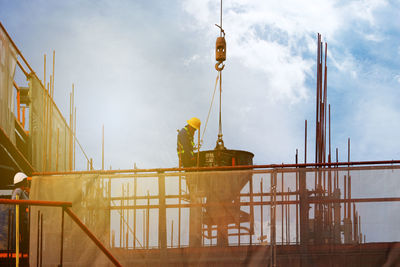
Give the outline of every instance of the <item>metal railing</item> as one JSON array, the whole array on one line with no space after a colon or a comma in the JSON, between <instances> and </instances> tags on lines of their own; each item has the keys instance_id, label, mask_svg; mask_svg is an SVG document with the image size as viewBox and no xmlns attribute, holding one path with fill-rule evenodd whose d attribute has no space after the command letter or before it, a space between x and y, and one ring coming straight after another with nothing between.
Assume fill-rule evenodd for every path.
<instances>
[{"instance_id":1,"label":"metal railing","mask_svg":"<svg viewBox=\"0 0 400 267\"><path fill-rule=\"evenodd\" d=\"M18 207L19 205L36 206L54 207L58 207L62 208L61 229L61 236L60 259L60 263L59 267L63 265L63 258L64 224L64 212L66 212L71 218L96 245L113 263L116 266L122 266L119 262L103 244L99 240L85 225L71 209L72 206L72 202L54 201L23 200L0 199L0 204L16 205ZM38 253L43 251L41 250L42 244L42 239L40 239L40 246L38 243L37 252L38 250L37 256L38 254L37 262L40 263L40 267L42 264L42 256ZM18 266L19 253L18 250L18 233L17 228L16 233L17 236L16 241L17 245L16 246L16 265ZM19 222L18 216L16 216L16 226ZM43 215L41 221L41 227L43 227ZM9 256L9 250L6 255Z\"/></svg>"}]
</instances>

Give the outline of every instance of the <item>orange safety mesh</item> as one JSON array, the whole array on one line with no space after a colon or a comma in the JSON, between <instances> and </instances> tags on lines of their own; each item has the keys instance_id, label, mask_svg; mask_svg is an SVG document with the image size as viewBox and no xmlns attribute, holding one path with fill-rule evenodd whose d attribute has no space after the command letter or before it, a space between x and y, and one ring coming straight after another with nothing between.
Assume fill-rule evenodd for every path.
<instances>
[{"instance_id":1,"label":"orange safety mesh","mask_svg":"<svg viewBox=\"0 0 400 267\"><path fill-rule=\"evenodd\" d=\"M344 263L381 265L398 260L400 253L398 225L400 221L399 189L400 181L400 169L396 166L354 168L290 169L231 171L186 173L182 172L154 173L62 175L33 177L31 199L73 201L72 209L89 228L124 266L142 265L161 266L167 263L180 266L206 266L210 264L226 266L273 264L284 266L299 266L305 259L310 266L322 266L330 262L340 264ZM60 247L61 209L57 208L34 207L31 214L30 264L35 267L38 243L37 238L37 210L43 214L43 264L54 265L59 263ZM107 266L112 264L75 224L65 214L64 251L64 266ZM302 206L305 202L308 214L305 220Z\"/></svg>"}]
</instances>

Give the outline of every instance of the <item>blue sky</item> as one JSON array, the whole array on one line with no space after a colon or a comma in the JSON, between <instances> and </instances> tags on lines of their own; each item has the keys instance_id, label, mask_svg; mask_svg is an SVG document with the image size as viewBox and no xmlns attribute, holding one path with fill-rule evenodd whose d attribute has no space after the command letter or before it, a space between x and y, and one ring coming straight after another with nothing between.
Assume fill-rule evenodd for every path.
<instances>
[{"instance_id":1,"label":"blue sky","mask_svg":"<svg viewBox=\"0 0 400 267\"><path fill-rule=\"evenodd\" d=\"M66 117L68 113L71 84L75 84L77 112L77 135L87 154L94 159L95 168L101 168L101 126L105 124L105 159L107 168L131 168L135 161L140 168L177 166L176 147L176 130L182 127L188 118L196 115L204 122L209 108L216 75L214 68L214 44L219 30L213 25L219 22L219 1L14 1L0 0L0 20L39 77L43 77L43 53L47 54L47 66L51 65L51 50L56 49L55 100ZM351 138L352 160L384 160L400 158L400 143L397 138L400 127L400 27L398 23L400 3L396 1L255 1L233 0L224 2L224 26L227 42L227 60L223 75L223 131L226 148L247 150L255 153L255 164L293 162L295 150L299 149L301 162L304 154L304 120L309 119L308 162L314 161L316 48L317 32L321 33L324 41L328 41L328 101L332 107L332 137L333 149L339 147L340 160L347 160L347 137ZM204 141L203 149L212 149L217 138L218 124L218 106L214 104Z\"/></svg>"}]
</instances>

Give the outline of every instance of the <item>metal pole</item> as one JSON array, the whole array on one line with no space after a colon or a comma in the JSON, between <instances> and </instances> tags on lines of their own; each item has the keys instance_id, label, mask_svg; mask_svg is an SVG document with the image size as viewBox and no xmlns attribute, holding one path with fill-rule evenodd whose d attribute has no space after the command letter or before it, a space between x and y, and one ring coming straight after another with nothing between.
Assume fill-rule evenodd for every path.
<instances>
[{"instance_id":1,"label":"metal pole","mask_svg":"<svg viewBox=\"0 0 400 267\"><path fill-rule=\"evenodd\" d=\"M11 265L10 262L10 254L12 235L12 224L11 209L9 209L8 212L8 227L7 244L7 256L9 265ZM12 253L11 254L12 256Z\"/></svg>"},{"instance_id":2,"label":"metal pole","mask_svg":"<svg viewBox=\"0 0 400 267\"><path fill-rule=\"evenodd\" d=\"M16 222L16 255L16 267L20 266L19 265L19 205L16 205L16 216L15 214ZM16 200L19 200L19 195L16 195Z\"/></svg>"},{"instance_id":3,"label":"metal pole","mask_svg":"<svg viewBox=\"0 0 400 267\"><path fill-rule=\"evenodd\" d=\"M251 203L250 208L250 228L249 235L250 240L249 241L251 246L252 244L252 236L254 232L254 207ZM250 196L250 202L253 202L253 176L251 176L249 184Z\"/></svg>"},{"instance_id":4,"label":"metal pole","mask_svg":"<svg viewBox=\"0 0 400 267\"><path fill-rule=\"evenodd\" d=\"M299 193L299 173L297 170L296 175L296 244L300 243L299 242L299 205L298 203L300 191ZM297 165L298 158L297 156L296 159L296 163Z\"/></svg>"},{"instance_id":5,"label":"metal pole","mask_svg":"<svg viewBox=\"0 0 400 267\"><path fill-rule=\"evenodd\" d=\"M343 197L345 201L347 197L347 182L346 175L344 175L343 183L344 185L344 193ZM347 216L347 206L348 205L344 204L344 218L348 217Z\"/></svg>"},{"instance_id":6,"label":"metal pole","mask_svg":"<svg viewBox=\"0 0 400 267\"><path fill-rule=\"evenodd\" d=\"M181 206L180 208L181 202L181 189L182 191L181 184L182 178L180 174L179 176L179 192L178 194L179 198L178 219L178 248L180 248L181 236Z\"/></svg>"},{"instance_id":7,"label":"metal pole","mask_svg":"<svg viewBox=\"0 0 400 267\"><path fill-rule=\"evenodd\" d=\"M129 197L130 199L129 194L129 181L127 184L127 203L129 207L130 202ZM126 233L126 248L130 247L129 246L129 233L128 229L127 230ZM130 209L126 209L127 214L127 229L129 227L129 225Z\"/></svg>"},{"instance_id":8,"label":"metal pole","mask_svg":"<svg viewBox=\"0 0 400 267\"><path fill-rule=\"evenodd\" d=\"M261 205L260 204L261 219L260 217L261 223L261 228L260 226L261 230L260 241L262 244L263 238L263 209L263 203L262 205L263 199L263 195L262 197L263 189L263 181L261 177L260 186L260 191L261 195L260 199ZM239 228L240 230L240 226L239 224ZM240 240L240 236L239 234L239 238Z\"/></svg>"},{"instance_id":9,"label":"metal pole","mask_svg":"<svg viewBox=\"0 0 400 267\"><path fill-rule=\"evenodd\" d=\"M37 246L36 244L37 252L37 267L39 266L40 258L39 259L40 255L39 257L40 249L40 210L38 210L37 225Z\"/></svg>"},{"instance_id":10,"label":"metal pole","mask_svg":"<svg viewBox=\"0 0 400 267\"><path fill-rule=\"evenodd\" d=\"M146 211L147 210L143 209L142 220L143 218L142 222L143 230L142 234L143 238L143 247L146 248L146 219L145 221L146 216L146 214L145 216Z\"/></svg>"},{"instance_id":11,"label":"metal pole","mask_svg":"<svg viewBox=\"0 0 400 267\"><path fill-rule=\"evenodd\" d=\"M42 267L42 263L43 247L43 214L41 214L40 221L40 249L39 266Z\"/></svg>"},{"instance_id":12,"label":"metal pole","mask_svg":"<svg viewBox=\"0 0 400 267\"><path fill-rule=\"evenodd\" d=\"M123 208L123 184L121 186L122 190L121 191L122 193L122 197L120 201L120 228L119 230L120 234L120 238L119 242L120 244L120 248L122 248L122 223L123 211L122 206Z\"/></svg>"},{"instance_id":13,"label":"metal pole","mask_svg":"<svg viewBox=\"0 0 400 267\"><path fill-rule=\"evenodd\" d=\"M149 208L150 202L150 198L149 191L147 191L147 197L148 195L147 202L146 223L146 248L149 249L149 230L150 232L149 225L149 216L150 206Z\"/></svg>"},{"instance_id":14,"label":"metal pole","mask_svg":"<svg viewBox=\"0 0 400 267\"><path fill-rule=\"evenodd\" d=\"M287 224L288 231L287 229L288 233L288 244L290 244L290 205L288 202L287 206L288 212L288 226ZM290 195L288 193L287 197L287 201L291 200L290 199ZM290 192L290 188L288 186L288 192Z\"/></svg>"},{"instance_id":15,"label":"metal pole","mask_svg":"<svg viewBox=\"0 0 400 267\"><path fill-rule=\"evenodd\" d=\"M60 263L59 267L62 267L63 263L63 247L64 231L64 208L61 208L61 214L62 212L61 221L62 219L61 224L61 236L60 253Z\"/></svg>"},{"instance_id":16,"label":"metal pole","mask_svg":"<svg viewBox=\"0 0 400 267\"><path fill-rule=\"evenodd\" d=\"M307 120L305 120L305 139L304 154L304 162L306 165L307 161ZM296 163L297 165L297 162Z\"/></svg>"},{"instance_id":17,"label":"metal pole","mask_svg":"<svg viewBox=\"0 0 400 267\"><path fill-rule=\"evenodd\" d=\"M46 54L44 54L44 72L43 81L43 85L47 84L46 83Z\"/></svg>"},{"instance_id":18,"label":"metal pole","mask_svg":"<svg viewBox=\"0 0 400 267\"><path fill-rule=\"evenodd\" d=\"M75 106L74 113L74 128L73 145L73 161L74 171L76 167L76 120L77 122L76 117L77 110Z\"/></svg>"},{"instance_id":19,"label":"metal pole","mask_svg":"<svg viewBox=\"0 0 400 267\"><path fill-rule=\"evenodd\" d=\"M274 217L273 215L274 220L273 224L274 228L274 234L273 251L273 267L277 266L276 265L276 200L277 182L277 174L275 171L274 176L274 188L273 192L274 196L273 195L274 202L273 207L274 205Z\"/></svg>"},{"instance_id":20,"label":"metal pole","mask_svg":"<svg viewBox=\"0 0 400 267\"><path fill-rule=\"evenodd\" d=\"M172 219L171 228L171 245L170 246L172 249L173 245L173 236L174 230L173 232L174 228L173 225L174 227L174 222Z\"/></svg>"},{"instance_id":21,"label":"metal pole","mask_svg":"<svg viewBox=\"0 0 400 267\"><path fill-rule=\"evenodd\" d=\"M284 206L282 203L281 208L281 242L283 245L284 235L284 216ZM284 199L283 193L284 191L284 174L282 171L281 178L281 192L282 190L281 200L283 203Z\"/></svg>"},{"instance_id":22,"label":"metal pole","mask_svg":"<svg viewBox=\"0 0 400 267\"><path fill-rule=\"evenodd\" d=\"M159 243L160 249L166 249L167 247L167 229L166 212L166 208L165 203L166 205L165 190L165 177L163 173L159 173L158 178L159 209L158 233Z\"/></svg>"},{"instance_id":23,"label":"metal pole","mask_svg":"<svg viewBox=\"0 0 400 267\"><path fill-rule=\"evenodd\" d=\"M348 199L351 199L351 179L350 172L349 170L347 171L348 175ZM348 138L348 163L350 160L350 138ZM349 201L348 206L348 217L350 220L351 216L351 204Z\"/></svg>"},{"instance_id":24,"label":"metal pole","mask_svg":"<svg viewBox=\"0 0 400 267\"><path fill-rule=\"evenodd\" d=\"M316 136L315 155L315 161L317 164L318 160L318 144L319 140L318 129L319 108L319 73L320 55L320 35L318 32L318 36L317 55L317 77L316 96Z\"/></svg>"},{"instance_id":25,"label":"metal pole","mask_svg":"<svg viewBox=\"0 0 400 267\"><path fill-rule=\"evenodd\" d=\"M104 170L104 125L103 123L102 130L102 170Z\"/></svg>"},{"instance_id":26,"label":"metal pole","mask_svg":"<svg viewBox=\"0 0 400 267\"><path fill-rule=\"evenodd\" d=\"M52 68L53 66L52 71L52 88L54 94L54 86L55 70L55 50L53 50L53 64ZM51 96L53 97L53 93Z\"/></svg>"},{"instance_id":27,"label":"metal pole","mask_svg":"<svg viewBox=\"0 0 400 267\"><path fill-rule=\"evenodd\" d=\"M133 246L134 250L136 247L136 219L137 211L135 208L134 212L133 223L134 228L133 235L134 235L133 240L134 241ZM135 175L134 180L134 206L136 206L137 189L137 178Z\"/></svg>"},{"instance_id":28,"label":"metal pole","mask_svg":"<svg viewBox=\"0 0 400 267\"><path fill-rule=\"evenodd\" d=\"M57 126L57 136L56 151L56 171L58 171L58 162L59 146L59 129Z\"/></svg>"}]
</instances>

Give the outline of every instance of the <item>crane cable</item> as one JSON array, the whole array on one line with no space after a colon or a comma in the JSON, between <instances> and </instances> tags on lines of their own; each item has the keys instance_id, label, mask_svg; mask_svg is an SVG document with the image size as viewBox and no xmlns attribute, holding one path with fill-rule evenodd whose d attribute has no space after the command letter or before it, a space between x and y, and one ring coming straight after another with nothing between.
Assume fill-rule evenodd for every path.
<instances>
[{"instance_id":1,"label":"crane cable","mask_svg":"<svg viewBox=\"0 0 400 267\"><path fill-rule=\"evenodd\" d=\"M203 139L207 126L211 111L213 103L215 97L215 93L217 88L219 77L219 73L218 73L216 78L214 91L213 94L210 106L207 117L205 125L202 136L201 137L200 143L199 146L199 148L201 143L202 144L203 143Z\"/></svg>"}]
</instances>

